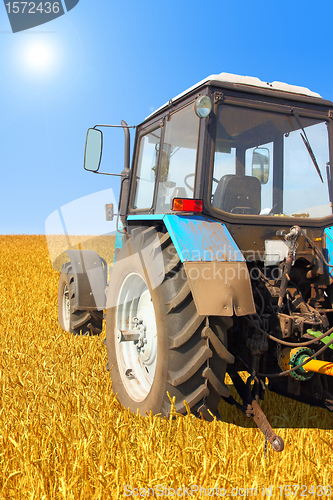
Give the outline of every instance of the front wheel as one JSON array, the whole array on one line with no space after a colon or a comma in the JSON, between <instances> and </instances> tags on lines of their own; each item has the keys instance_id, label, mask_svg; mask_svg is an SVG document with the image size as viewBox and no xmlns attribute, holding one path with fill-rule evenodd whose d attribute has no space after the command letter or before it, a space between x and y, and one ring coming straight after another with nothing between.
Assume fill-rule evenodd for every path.
<instances>
[{"instance_id":1,"label":"front wheel","mask_svg":"<svg viewBox=\"0 0 333 500\"><path fill-rule=\"evenodd\" d=\"M138 273L134 271L129 273L124 279L120 288L117 308L115 312L115 318L117 337L115 340L115 346L116 356L122 383L132 401L141 402L148 396L152 388L155 376L157 360L157 348L158 344L156 319L153 301L147 284L142 276ZM132 341L124 340L124 332L128 330L128 324L134 327L138 340Z\"/></svg>"},{"instance_id":2,"label":"front wheel","mask_svg":"<svg viewBox=\"0 0 333 500\"><path fill-rule=\"evenodd\" d=\"M117 260L112 272L107 302L106 322L108 361L113 389L123 406L136 413L137 409L143 416L151 411L155 414L170 415L171 405L167 392L175 399L175 410L180 413L186 413L185 400L194 414L202 414L208 419L212 418L208 410L217 416L217 407L221 396L228 397L230 393L224 382L227 364L233 358L226 349L226 328L215 318L208 319L197 314L186 276L181 262L168 233L157 233L154 228L142 229L134 229L117 256Z\"/></svg>"}]
</instances>

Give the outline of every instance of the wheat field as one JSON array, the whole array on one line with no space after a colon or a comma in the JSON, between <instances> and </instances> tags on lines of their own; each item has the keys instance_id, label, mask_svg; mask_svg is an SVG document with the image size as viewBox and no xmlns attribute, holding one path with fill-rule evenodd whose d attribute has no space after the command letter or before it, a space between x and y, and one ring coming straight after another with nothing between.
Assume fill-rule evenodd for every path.
<instances>
[{"instance_id":1,"label":"wheat field","mask_svg":"<svg viewBox=\"0 0 333 500\"><path fill-rule=\"evenodd\" d=\"M62 499L66 500L158 497L171 498L201 498L229 496L235 498L288 498L316 498L333 496L332 415L323 410L314 408L268 393L262 406L275 430L285 440L285 451L277 454L269 446L266 460L264 456L264 438L252 421L225 403L219 405L224 421L204 422L190 415L168 420L150 415L146 418L131 414L120 405L113 393L106 365L106 349L103 343L104 333L99 337L73 337L59 327L57 319L57 287L59 274L51 268L45 236L0 236L0 351L0 499ZM332 491L319 487L332 484Z\"/></svg>"}]
</instances>

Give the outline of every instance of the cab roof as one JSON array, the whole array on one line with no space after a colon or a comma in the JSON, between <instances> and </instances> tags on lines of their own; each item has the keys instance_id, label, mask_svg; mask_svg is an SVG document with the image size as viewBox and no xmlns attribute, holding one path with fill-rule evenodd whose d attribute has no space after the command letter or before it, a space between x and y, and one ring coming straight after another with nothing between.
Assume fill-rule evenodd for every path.
<instances>
[{"instance_id":1,"label":"cab roof","mask_svg":"<svg viewBox=\"0 0 333 500\"><path fill-rule=\"evenodd\" d=\"M224 72L218 74L214 74L207 77L199 82L178 95L149 115L146 119L147 119L154 115L170 104L170 103L175 101L199 87L205 84L212 83L228 83L253 87L276 91L296 94L314 98L323 98L320 94L312 91L305 87L292 85L277 81L271 83L262 81L256 77L242 76Z\"/></svg>"},{"instance_id":2,"label":"cab roof","mask_svg":"<svg viewBox=\"0 0 333 500\"><path fill-rule=\"evenodd\" d=\"M177 99L183 95L188 93L198 87L204 84L212 81L217 82L231 83L243 85L263 88L268 89L303 95L311 97L321 98L321 95L317 93L312 91L305 87L291 85L286 83L275 81L271 83L262 81L256 77L242 76L223 72L219 74L211 75L199 82L198 83L177 96L173 100Z\"/></svg>"}]
</instances>

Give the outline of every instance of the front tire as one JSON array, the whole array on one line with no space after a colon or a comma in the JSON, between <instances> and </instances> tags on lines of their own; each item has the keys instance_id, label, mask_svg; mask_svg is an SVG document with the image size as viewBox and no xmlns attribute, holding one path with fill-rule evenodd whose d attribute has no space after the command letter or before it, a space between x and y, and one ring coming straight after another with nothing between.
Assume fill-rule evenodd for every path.
<instances>
[{"instance_id":1,"label":"front tire","mask_svg":"<svg viewBox=\"0 0 333 500\"><path fill-rule=\"evenodd\" d=\"M206 318L197 314L186 276L181 262L168 233L159 233L153 228L135 228L118 254L111 277L108 295L106 318L106 342L113 389L123 406L135 412L139 409L140 414L145 415L151 411L155 414L170 415L171 405L167 392L175 399L175 410L183 415L186 411L185 399L194 414L198 416L202 413L205 418L212 420L210 413L218 416L217 409L221 396L228 397L230 393L224 382L227 363L232 362L233 358L226 348L226 330L228 326L221 318ZM139 321L146 333L139 341L123 340L128 332L137 332L135 325Z\"/></svg>"},{"instance_id":2,"label":"front tire","mask_svg":"<svg viewBox=\"0 0 333 500\"><path fill-rule=\"evenodd\" d=\"M123 385L131 399L137 402L142 402L148 396L154 381L156 369L157 357L157 328L155 312L152 298L148 287L144 279L137 271L133 269L124 279L119 292L118 305L115 311L115 320L117 331L117 339L114 346L121 379ZM141 322L141 330L143 334L141 341L122 341L122 331L127 331L129 323L133 325L137 323L137 317Z\"/></svg>"}]
</instances>

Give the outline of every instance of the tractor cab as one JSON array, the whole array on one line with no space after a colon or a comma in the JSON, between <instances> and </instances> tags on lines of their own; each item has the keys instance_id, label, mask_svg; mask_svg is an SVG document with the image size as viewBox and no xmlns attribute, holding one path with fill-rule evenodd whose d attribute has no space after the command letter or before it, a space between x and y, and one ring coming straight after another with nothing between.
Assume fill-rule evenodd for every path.
<instances>
[{"instance_id":1,"label":"tractor cab","mask_svg":"<svg viewBox=\"0 0 333 500\"><path fill-rule=\"evenodd\" d=\"M242 221L260 224L260 218L265 223L277 223L277 215L291 218L310 220L332 216L331 194L332 188L330 157L330 130L332 126L332 104L308 89L279 83L267 84L258 79L225 74L212 76L172 100L147 118L138 128L132 172L131 189L127 210L129 214L151 213L162 214L180 211L192 212L198 211L230 223ZM200 199L202 203L188 202Z\"/></svg>"}]
</instances>

